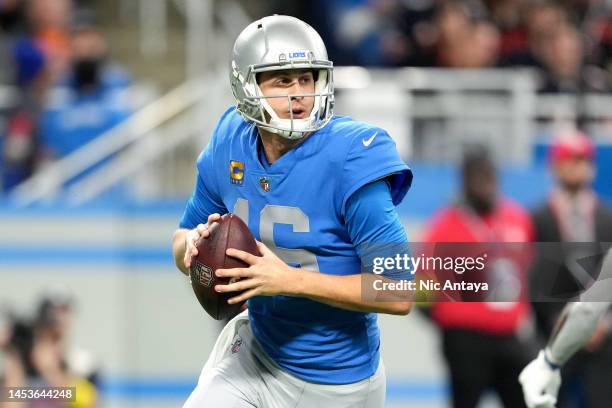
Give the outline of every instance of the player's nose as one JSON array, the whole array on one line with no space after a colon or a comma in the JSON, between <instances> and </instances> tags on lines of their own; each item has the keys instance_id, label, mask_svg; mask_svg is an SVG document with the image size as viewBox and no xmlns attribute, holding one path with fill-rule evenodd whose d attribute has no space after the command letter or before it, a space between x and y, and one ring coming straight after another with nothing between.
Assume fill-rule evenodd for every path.
<instances>
[{"instance_id":1,"label":"player's nose","mask_svg":"<svg viewBox=\"0 0 612 408\"><path fill-rule=\"evenodd\" d=\"M292 83L292 85L289 90L289 95L292 95L290 99L296 99L300 100L305 96L303 96L307 91L306 87L297 80Z\"/></svg>"}]
</instances>

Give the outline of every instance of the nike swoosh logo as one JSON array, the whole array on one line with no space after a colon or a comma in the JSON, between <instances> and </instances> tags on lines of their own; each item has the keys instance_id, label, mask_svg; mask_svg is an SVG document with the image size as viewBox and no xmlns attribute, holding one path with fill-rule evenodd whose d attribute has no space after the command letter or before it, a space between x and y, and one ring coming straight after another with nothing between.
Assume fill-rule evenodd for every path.
<instances>
[{"instance_id":1,"label":"nike swoosh logo","mask_svg":"<svg viewBox=\"0 0 612 408\"><path fill-rule=\"evenodd\" d=\"M362 142L364 147L368 147L373 141L377 135L377 132L368 139L363 139Z\"/></svg>"}]
</instances>

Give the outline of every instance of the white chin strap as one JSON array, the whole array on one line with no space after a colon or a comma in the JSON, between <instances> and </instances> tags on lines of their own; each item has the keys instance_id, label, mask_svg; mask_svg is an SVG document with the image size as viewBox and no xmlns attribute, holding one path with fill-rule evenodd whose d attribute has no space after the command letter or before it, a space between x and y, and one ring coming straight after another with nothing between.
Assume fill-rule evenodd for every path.
<instances>
[{"instance_id":1,"label":"white chin strap","mask_svg":"<svg viewBox=\"0 0 612 408\"><path fill-rule=\"evenodd\" d=\"M287 139L294 140L300 139L304 137L309 131L305 130L299 130L299 128L295 122L300 121L307 121L306 119L294 120L294 131L281 129L277 128L285 125L281 124L277 124L271 121L271 125L278 127L263 127L272 133L276 134ZM305 123L303 127L309 127ZM291 122L291 120L281 120L282 121L287 121Z\"/></svg>"},{"instance_id":2,"label":"white chin strap","mask_svg":"<svg viewBox=\"0 0 612 408\"><path fill-rule=\"evenodd\" d=\"M302 119L281 119L276 113L265 98L261 99L261 103L266 112L270 117L268 122L269 126L260 126L273 133L274 133L285 138L293 140L302 138L307 133L311 132L312 126L319 108L318 98L315 96L315 103L309 116L309 117Z\"/></svg>"}]
</instances>

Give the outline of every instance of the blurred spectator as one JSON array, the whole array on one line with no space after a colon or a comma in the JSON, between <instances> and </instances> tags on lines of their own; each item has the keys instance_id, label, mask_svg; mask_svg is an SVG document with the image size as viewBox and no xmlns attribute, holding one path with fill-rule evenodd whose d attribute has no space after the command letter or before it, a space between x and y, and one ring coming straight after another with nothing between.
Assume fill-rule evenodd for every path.
<instances>
[{"instance_id":1,"label":"blurred spectator","mask_svg":"<svg viewBox=\"0 0 612 408\"><path fill-rule=\"evenodd\" d=\"M584 26L586 31L592 40L591 45L591 58L593 63L609 72L612 72L612 6L609 2L606 9L600 13L591 16Z\"/></svg>"},{"instance_id":2,"label":"blurred spectator","mask_svg":"<svg viewBox=\"0 0 612 408\"><path fill-rule=\"evenodd\" d=\"M592 188L592 184L595 174L595 147L586 135L575 131L557 136L549 151L549 162L557 185L550 194L548 201L535 211L533 215L536 242L568 242L587 243L612 242L612 210L601 202ZM612 399L612 389L609 385L609 371L612 366L612 338L609 327L604 319L584 352L579 353L563 367L563 384L559 396L559 408L567 407L575 396L570 390L577 385L584 388L582 406L589 408L607 407ZM534 297L541 298L541 294L548 294L553 281L555 293L569 300L578 295L582 288L580 279L574 277L570 269L565 265L559 270L558 266L546 261L550 257L542 256L537 259L531 272L530 280ZM557 318L566 303L558 302L538 302L533 304L540 333L545 338L549 338Z\"/></svg>"},{"instance_id":3,"label":"blurred spectator","mask_svg":"<svg viewBox=\"0 0 612 408\"><path fill-rule=\"evenodd\" d=\"M130 113L127 95L130 79L124 71L110 62L108 55L108 45L106 39L96 26L93 15L86 12L76 14L70 41L70 64L66 73L55 86L51 93L41 121L41 143L46 158L57 159L66 156L124 120Z\"/></svg>"},{"instance_id":4,"label":"blurred spectator","mask_svg":"<svg viewBox=\"0 0 612 408\"><path fill-rule=\"evenodd\" d=\"M14 39L12 45L8 48L11 55L9 71L13 73L11 82L17 85L17 99L10 111L6 113L6 124L0 135L0 170L1 176L0 191L8 191L33 174L38 162L39 122L42 103L50 83L55 80L66 67L68 52L68 24L71 14L71 0L34 0L22 1L8 0L3 7L6 25L12 30L21 32Z\"/></svg>"},{"instance_id":5,"label":"blurred spectator","mask_svg":"<svg viewBox=\"0 0 612 408\"><path fill-rule=\"evenodd\" d=\"M559 27L563 27L569 24L566 11L559 5L553 2L544 2L534 4L526 10L526 21L530 46L529 51L531 55L527 57L537 60L533 65L539 65L539 57L544 54L547 45L546 42L548 38L552 37L554 33ZM527 65L533 62L527 60ZM519 61L514 63L521 63Z\"/></svg>"},{"instance_id":6,"label":"blurred spectator","mask_svg":"<svg viewBox=\"0 0 612 408\"><path fill-rule=\"evenodd\" d=\"M71 0L27 0L27 19L29 35L43 51L48 62L47 67L48 82L53 83L64 71L68 63L69 53L69 42L70 36L69 27L70 19L72 15L72 5Z\"/></svg>"},{"instance_id":7,"label":"blurred spectator","mask_svg":"<svg viewBox=\"0 0 612 408\"><path fill-rule=\"evenodd\" d=\"M51 338L63 352L67 369L71 374L88 381L95 386L99 386L99 368L92 354L88 351L81 348L74 348L69 344L71 331L74 315L74 301L68 291L62 288L54 288L48 290L42 297L38 307L37 318L40 326L47 327Z\"/></svg>"},{"instance_id":8,"label":"blurred spectator","mask_svg":"<svg viewBox=\"0 0 612 408\"><path fill-rule=\"evenodd\" d=\"M13 83L12 72L12 68L9 62L12 59L10 55L11 44L17 34L23 31L24 22L23 11L23 0L0 0L0 84Z\"/></svg>"},{"instance_id":9,"label":"blurred spectator","mask_svg":"<svg viewBox=\"0 0 612 408\"><path fill-rule=\"evenodd\" d=\"M10 338L10 324L7 311L0 308L0 350L4 350L7 345Z\"/></svg>"},{"instance_id":10,"label":"blurred spectator","mask_svg":"<svg viewBox=\"0 0 612 408\"><path fill-rule=\"evenodd\" d=\"M457 3L449 3L441 8L436 16L437 42L437 54L436 63L438 66L455 67L463 66L463 55L465 45L468 44L471 30L471 19L467 8L465 5Z\"/></svg>"},{"instance_id":11,"label":"blurred spectator","mask_svg":"<svg viewBox=\"0 0 612 408\"><path fill-rule=\"evenodd\" d=\"M399 2L394 0L376 0L374 1L363 1L356 6L343 9L337 19L337 27L335 39L339 46L349 50L354 59L351 63L359 65L372 66L379 66L392 65L392 61L406 52L406 42L397 26L398 21L396 19ZM395 49L391 50L391 42L395 44ZM390 50L393 55L386 55Z\"/></svg>"},{"instance_id":12,"label":"blurred spectator","mask_svg":"<svg viewBox=\"0 0 612 408\"><path fill-rule=\"evenodd\" d=\"M583 40L579 32L574 28L568 25L561 25L548 34L543 41L541 52L541 57L545 71L545 79L540 91L545 92L564 92L568 93L587 92L602 92L608 90L608 81L607 74L596 66L586 66Z\"/></svg>"},{"instance_id":13,"label":"blurred spectator","mask_svg":"<svg viewBox=\"0 0 612 408\"><path fill-rule=\"evenodd\" d=\"M457 3L450 3L442 7L436 19L436 24L438 36L437 47L437 65L452 68L483 68L495 66L499 57L500 45L500 37L499 30L491 23L482 19L474 19L470 13L470 9L465 4Z\"/></svg>"},{"instance_id":14,"label":"blurred spectator","mask_svg":"<svg viewBox=\"0 0 612 408\"><path fill-rule=\"evenodd\" d=\"M528 40L523 15L529 0L484 0L484 3L489 11L489 17L493 20L500 31L500 57L503 61L512 55L525 52L528 48Z\"/></svg>"},{"instance_id":15,"label":"blurred spectator","mask_svg":"<svg viewBox=\"0 0 612 408\"><path fill-rule=\"evenodd\" d=\"M443 354L449 368L453 408L476 408L484 393L491 388L497 392L506 408L525 407L522 392L516 379L522 368L535 354L536 349L529 336L530 314L528 303L522 302L490 303L486 302L432 302L430 316L442 331ZM503 257L488 267L487 274L491 277L497 274L496 267L503 268L504 279L513 278L508 274L520 275L527 261L522 250L502 244L529 242L533 233L527 212L515 203L499 195L495 166L485 149L475 149L466 154L462 169L462 192L458 201L437 213L426 229L422 242L477 243L493 243ZM440 253L436 247L436 256L446 257L453 254ZM523 276L513 276L519 281L523 280ZM467 249L463 249L460 256L464 256Z\"/></svg>"},{"instance_id":16,"label":"blurred spectator","mask_svg":"<svg viewBox=\"0 0 612 408\"><path fill-rule=\"evenodd\" d=\"M95 408L97 397L96 387L97 370L89 357L89 365L84 364L83 352L81 350L80 365L75 365L67 346L72 312L72 299L61 291L53 291L46 294L42 299L36 315L32 321L17 318L9 315L8 335L4 336L7 340L0 344L0 351L6 356L3 371L0 375L0 386L17 387L27 386L32 387L52 386L57 387L76 387L76 401L69 404L71 408ZM56 401L43 406L40 402L32 403L31 407L67 407L64 403ZM12 403L0 403L0 407L11 407Z\"/></svg>"},{"instance_id":17,"label":"blurred spectator","mask_svg":"<svg viewBox=\"0 0 612 408\"><path fill-rule=\"evenodd\" d=\"M9 311L2 307L0 307L0 384L4 384L5 382L4 376L5 372L5 353L9 346L12 334L12 320L9 316Z\"/></svg>"},{"instance_id":18,"label":"blurred spectator","mask_svg":"<svg viewBox=\"0 0 612 408\"><path fill-rule=\"evenodd\" d=\"M26 179L34 172L36 164L38 140L38 122L40 114L41 103L46 87L46 58L36 43L25 37L16 41L12 50L14 65L14 81L17 86L16 100L13 106L6 114L6 124L0 136L0 191L7 191Z\"/></svg>"},{"instance_id":19,"label":"blurred spectator","mask_svg":"<svg viewBox=\"0 0 612 408\"><path fill-rule=\"evenodd\" d=\"M23 29L23 10L24 0L0 0L0 30L6 35L18 32Z\"/></svg>"},{"instance_id":20,"label":"blurred spectator","mask_svg":"<svg viewBox=\"0 0 612 408\"><path fill-rule=\"evenodd\" d=\"M506 66L519 66L543 68L542 56L545 51L546 41L559 27L569 25L568 16L565 10L562 6L554 2L543 1L545 2L527 2L523 4L520 22L516 23L514 35L515 44L510 49L504 50L502 64Z\"/></svg>"},{"instance_id":21,"label":"blurred spectator","mask_svg":"<svg viewBox=\"0 0 612 408\"><path fill-rule=\"evenodd\" d=\"M0 386L12 387L25 385L28 377L36 375L35 369L31 359L31 352L33 344L33 334L31 325L23 319L20 319L11 313L5 312L4 318L5 320L5 339L0 350L4 356L4 365L2 374L0 376L3 382ZM5 407L0 402L0 407Z\"/></svg>"},{"instance_id":22,"label":"blurred spectator","mask_svg":"<svg viewBox=\"0 0 612 408\"><path fill-rule=\"evenodd\" d=\"M491 23L484 20L474 23L470 37L472 46L466 49L471 50L470 57L466 62L466 66L472 68L478 68L493 67L497 65L500 49L500 35L498 29Z\"/></svg>"},{"instance_id":23,"label":"blurred spectator","mask_svg":"<svg viewBox=\"0 0 612 408\"><path fill-rule=\"evenodd\" d=\"M434 1L406 2L398 0L380 0L344 1L340 0L333 2L332 8L336 10L336 20L328 23L334 27L333 49L341 50L338 60L339 64L354 64L368 66L388 66L423 65L423 61L428 59L428 53L435 40L433 26L430 22L434 7Z\"/></svg>"}]
</instances>

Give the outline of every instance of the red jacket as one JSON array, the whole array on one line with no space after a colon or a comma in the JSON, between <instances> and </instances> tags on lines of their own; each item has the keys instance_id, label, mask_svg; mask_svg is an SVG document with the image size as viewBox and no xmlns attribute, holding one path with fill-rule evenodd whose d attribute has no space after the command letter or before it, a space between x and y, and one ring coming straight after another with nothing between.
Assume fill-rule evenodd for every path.
<instances>
[{"instance_id":1,"label":"red jacket","mask_svg":"<svg viewBox=\"0 0 612 408\"><path fill-rule=\"evenodd\" d=\"M427 243L440 242L493 242L497 243L508 242L524 243L531 242L534 232L530 217L524 209L510 200L502 199L492 213L484 216L479 216L464 206L454 205L444 209L434 216L422 240ZM437 324L444 329L469 329L493 335L510 335L516 332L523 321L529 316L530 310L528 303L522 302L491 303L483 302L434 302L432 306L432 317ZM528 260L523 252L509 256L520 266L522 285L527 281L525 276ZM508 245L509 250L513 247Z\"/></svg>"}]
</instances>

